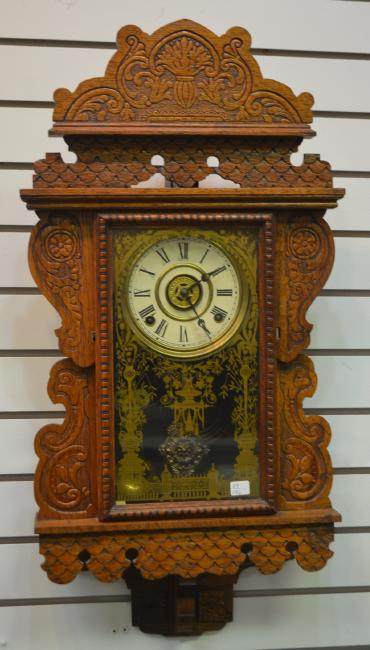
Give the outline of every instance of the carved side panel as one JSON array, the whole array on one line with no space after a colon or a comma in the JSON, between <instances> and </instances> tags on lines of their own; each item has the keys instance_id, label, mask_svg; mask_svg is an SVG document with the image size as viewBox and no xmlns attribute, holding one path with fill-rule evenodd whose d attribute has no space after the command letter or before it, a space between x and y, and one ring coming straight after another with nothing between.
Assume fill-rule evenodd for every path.
<instances>
[{"instance_id":1,"label":"carved side panel","mask_svg":"<svg viewBox=\"0 0 370 650\"><path fill-rule=\"evenodd\" d=\"M304 355L300 355L293 363L286 366L281 363L278 374L278 398L279 410L281 490L280 505L282 509L318 508L331 506L328 496L332 482L330 457L327 450L331 435L329 424L320 416L305 416L302 406L303 399L312 396L315 392L317 380L312 361Z\"/></svg>"},{"instance_id":2,"label":"carved side panel","mask_svg":"<svg viewBox=\"0 0 370 650\"><path fill-rule=\"evenodd\" d=\"M278 274L280 285L278 301L278 325L280 332L280 338L278 352L278 358L282 361L291 361L310 344L309 334L312 328L312 324L308 323L305 317L307 310L324 285L330 273L334 259L334 248L332 234L329 227L319 214L304 214L279 219L278 232Z\"/></svg>"},{"instance_id":3,"label":"carved side panel","mask_svg":"<svg viewBox=\"0 0 370 650\"><path fill-rule=\"evenodd\" d=\"M154 580L175 574L184 578L194 578L202 574L221 575L237 575L244 565L253 563L262 574L271 574L277 572L285 562L294 556L299 565L306 570L313 571L321 569L332 555L329 545L333 538L332 526L324 526L313 529L306 527L290 527L279 529L272 528L257 530L250 529L215 531L198 531L140 534L123 534L79 537L43 538L40 551L45 557L43 567L52 581L60 583L67 583L73 580L79 572L86 567L95 577L104 582L118 581L131 564L126 555L129 550L135 549L137 555L134 565L145 579ZM243 550L247 544L251 551Z\"/></svg>"},{"instance_id":4,"label":"carved side panel","mask_svg":"<svg viewBox=\"0 0 370 650\"><path fill-rule=\"evenodd\" d=\"M59 341L60 350L77 364L83 367L91 365L94 361L94 290L92 283L94 277L92 243L92 227L88 216L55 215L42 219L34 229L31 237L29 251L29 261L32 274L42 292L57 310L62 319L62 327L56 331Z\"/></svg>"},{"instance_id":5,"label":"carved side panel","mask_svg":"<svg viewBox=\"0 0 370 650\"><path fill-rule=\"evenodd\" d=\"M77 368L70 359L64 359L53 366L48 386L48 393L53 402L63 404L66 409L66 415L63 424L47 424L38 432L35 443L36 452L40 460L37 468L35 480L35 495L40 508L39 519L92 516L95 509L92 502L94 487L92 479L93 457L92 449L95 433L95 419L94 372L92 368L86 369Z\"/></svg>"}]
</instances>

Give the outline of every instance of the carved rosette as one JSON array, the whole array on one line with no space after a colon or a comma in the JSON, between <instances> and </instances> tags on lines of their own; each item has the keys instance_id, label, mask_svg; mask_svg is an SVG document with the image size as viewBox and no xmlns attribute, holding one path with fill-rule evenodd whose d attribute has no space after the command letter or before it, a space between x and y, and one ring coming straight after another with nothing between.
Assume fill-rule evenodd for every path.
<instances>
[{"instance_id":1,"label":"carved rosette","mask_svg":"<svg viewBox=\"0 0 370 650\"><path fill-rule=\"evenodd\" d=\"M64 359L53 366L48 387L49 395L53 402L63 404L67 410L63 424L48 424L38 431L35 443L36 452L40 460L36 471L35 484L36 499L40 507L39 519L89 516L93 515L95 510L92 503L91 464L91 447L95 428L94 407L94 378L92 369L77 368L70 359Z\"/></svg>"},{"instance_id":2,"label":"carved rosette","mask_svg":"<svg viewBox=\"0 0 370 650\"><path fill-rule=\"evenodd\" d=\"M67 583L72 581L80 571L86 568L98 579L104 582L118 581L131 564L131 560L127 558L127 551L134 549L137 554L134 564L144 578L152 580L160 579L168 575L178 575L184 578L194 578L202 574L223 575L237 575L245 563L251 563L263 574L272 574L280 570L283 564L294 556L298 564L306 570L313 571L321 569L332 555L329 546L333 538L332 531L326 527L304 528L289 527L280 529L238 530L199 532L181 532L142 534L124 534L80 537L70 536L57 539L45 536L42 541L40 551L46 557L43 567L52 581L59 583ZM245 544L251 549L248 553L244 552Z\"/></svg>"},{"instance_id":3,"label":"carved rosette","mask_svg":"<svg viewBox=\"0 0 370 650\"><path fill-rule=\"evenodd\" d=\"M278 223L278 267L280 287L278 305L278 325L280 332L278 355L280 360L287 362L291 361L309 345L309 336L312 326L305 318L307 310L324 285L330 273L334 259L334 247L332 234L328 225L318 214L306 214L285 218L281 218Z\"/></svg>"},{"instance_id":4,"label":"carved rosette","mask_svg":"<svg viewBox=\"0 0 370 650\"><path fill-rule=\"evenodd\" d=\"M117 40L118 50L109 63L104 77L84 81L73 93L65 89L58 89L54 95L56 104L54 114L54 121L101 123L144 122L158 122L169 124L183 121L282 124L311 123L313 98L308 92L297 96L284 84L263 78L257 62L250 53L250 34L240 27L234 27L220 37L198 24L188 20L182 20L168 25L149 35L133 25L120 29Z\"/></svg>"},{"instance_id":5,"label":"carved rosette","mask_svg":"<svg viewBox=\"0 0 370 650\"><path fill-rule=\"evenodd\" d=\"M94 298L90 289L89 279L91 254L83 254L91 239L90 226L86 217L58 215L43 218L33 230L29 248L29 256L30 268L35 281L49 301L57 310L62 319L62 327L56 331L62 353L71 358L77 365L88 366L94 362L94 346L92 334L95 325L92 323Z\"/></svg>"},{"instance_id":6,"label":"carved rosette","mask_svg":"<svg viewBox=\"0 0 370 650\"><path fill-rule=\"evenodd\" d=\"M280 506L284 509L293 509L306 508L309 501L310 507L322 508L331 506L328 496L331 486L331 463L327 448L330 441L330 426L321 416L305 416L302 406L304 398L312 396L315 391L317 382L312 361L304 355L300 355L294 362L288 365L281 364L278 376L279 389L278 393L281 466L281 493Z\"/></svg>"}]
</instances>

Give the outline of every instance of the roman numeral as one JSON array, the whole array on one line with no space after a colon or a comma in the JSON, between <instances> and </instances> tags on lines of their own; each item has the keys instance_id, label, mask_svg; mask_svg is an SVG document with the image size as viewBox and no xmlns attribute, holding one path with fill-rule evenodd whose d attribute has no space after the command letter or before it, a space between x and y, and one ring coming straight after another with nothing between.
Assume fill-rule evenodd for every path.
<instances>
[{"instance_id":1,"label":"roman numeral","mask_svg":"<svg viewBox=\"0 0 370 650\"><path fill-rule=\"evenodd\" d=\"M148 274L152 276L155 276L155 273L143 267L142 268L141 266L140 271Z\"/></svg>"},{"instance_id":2,"label":"roman numeral","mask_svg":"<svg viewBox=\"0 0 370 650\"><path fill-rule=\"evenodd\" d=\"M211 312L214 316L216 321L220 321L224 319L228 314L228 312L223 309L218 307L219 306L214 306L211 310Z\"/></svg>"},{"instance_id":3,"label":"roman numeral","mask_svg":"<svg viewBox=\"0 0 370 650\"><path fill-rule=\"evenodd\" d=\"M139 290L135 290L134 288L134 297L150 297L150 289Z\"/></svg>"},{"instance_id":4,"label":"roman numeral","mask_svg":"<svg viewBox=\"0 0 370 650\"><path fill-rule=\"evenodd\" d=\"M168 323L166 320L162 319L157 328L155 331L156 334L163 337L165 336L168 325Z\"/></svg>"},{"instance_id":5,"label":"roman numeral","mask_svg":"<svg viewBox=\"0 0 370 650\"><path fill-rule=\"evenodd\" d=\"M209 248L208 250L207 248L203 255L200 261L200 263L201 265L209 252Z\"/></svg>"},{"instance_id":6,"label":"roman numeral","mask_svg":"<svg viewBox=\"0 0 370 650\"><path fill-rule=\"evenodd\" d=\"M145 318L149 316L151 314L155 312L155 308L152 304L148 306L140 311L139 312L140 317L144 319Z\"/></svg>"},{"instance_id":7,"label":"roman numeral","mask_svg":"<svg viewBox=\"0 0 370 650\"><path fill-rule=\"evenodd\" d=\"M215 276L226 270L226 266L222 266L217 268L208 274L214 276Z\"/></svg>"},{"instance_id":8,"label":"roman numeral","mask_svg":"<svg viewBox=\"0 0 370 650\"><path fill-rule=\"evenodd\" d=\"M217 289L216 292L217 296L232 296L233 294L233 290L231 289Z\"/></svg>"},{"instance_id":9,"label":"roman numeral","mask_svg":"<svg viewBox=\"0 0 370 650\"><path fill-rule=\"evenodd\" d=\"M168 263L170 260L167 253L164 248L161 248L156 250L156 253L160 256L164 263Z\"/></svg>"},{"instance_id":10,"label":"roman numeral","mask_svg":"<svg viewBox=\"0 0 370 650\"><path fill-rule=\"evenodd\" d=\"M188 336L187 331L185 326L181 325L180 326L180 342L188 342Z\"/></svg>"},{"instance_id":11,"label":"roman numeral","mask_svg":"<svg viewBox=\"0 0 370 650\"><path fill-rule=\"evenodd\" d=\"M178 243L180 255L181 259L188 259L189 245L189 243L187 242L180 242Z\"/></svg>"}]
</instances>

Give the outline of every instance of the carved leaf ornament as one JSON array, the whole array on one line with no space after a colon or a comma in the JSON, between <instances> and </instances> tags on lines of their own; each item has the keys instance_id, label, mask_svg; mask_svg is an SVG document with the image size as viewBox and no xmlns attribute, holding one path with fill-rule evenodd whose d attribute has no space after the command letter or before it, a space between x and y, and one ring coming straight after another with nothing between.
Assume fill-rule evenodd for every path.
<instances>
[{"instance_id":1,"label":"carved leaf ornament","mask_svg":"<svg viewBox=\"0 0 370 650\"><path fill-rule=\"evenodd\" d=\"M79 85L74 93L64 89L58 89L54 96L56 104L54 115L54 121L109 122L117 123L137 121L174 123L184 121L204 122L281 123L310 123L312 119L311 107L314 99L308 92L297 96L284 84L263 78L258 65L249 50L251 40L248 32L240 27L230 29L223 37L217 37L205 28L190 21L180 21L166 26L150 36L134 26L128 26L121 29L117 37L118 50L109 63L104 77L87 80Z\"/></svg>"}]
</instances>

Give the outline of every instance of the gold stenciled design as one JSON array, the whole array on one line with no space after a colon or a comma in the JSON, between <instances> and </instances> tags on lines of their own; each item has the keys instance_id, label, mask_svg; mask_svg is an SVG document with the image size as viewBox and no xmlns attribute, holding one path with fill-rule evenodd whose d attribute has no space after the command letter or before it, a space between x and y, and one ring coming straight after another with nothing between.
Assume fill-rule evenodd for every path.
<instances>
[{"instance_id":1,"label":"gold stenciled design","mask_svg":"<svg viewBox=\"0 0 370 650\"><path fill-rule=\"evenodd\" d=\"M128 231L117 233L114 238L116 359L116 403L119 430L118 440L122 455L117 466L117 502L164 500L215 499L230 497L230 480L250 480L252 496L258 494L258 462L256 454L257 430L257 332L258 323L256 238L252 230L230 233L229 231L178 230L179 237L199 236L231 251L242 271L243 279L248 286L248 302L246 315L239 330L232 338L229 344L202 360L187 361L166 357L144 345L131 328L125 317L124 289L126 272L132 257L167 236L173 236L177 231ZM206 458L213 441L207 438L206 410L231 396L233 397L230 420L230 432L225 432L230 444L237 447L232 476L225 478L211 461L207 472L196 475L196 466ZM143 454L143 429L147 421L147 410L155 398L163 409L170 409L172 423L167 432L165 426L161 435L163 441L158 452L166 462L159 476L153 475L152 468ZM183 454L175 463L175 454Z\"/></svg>"}]
</instances>

